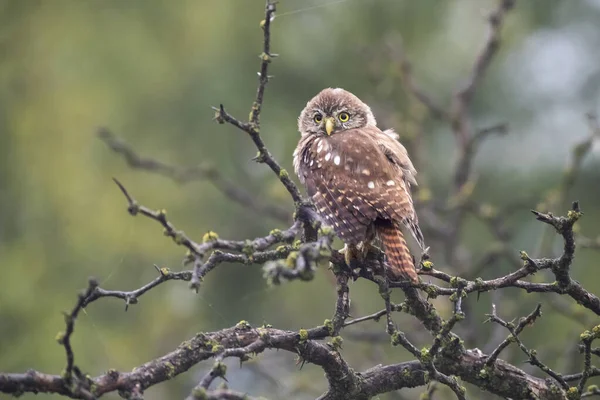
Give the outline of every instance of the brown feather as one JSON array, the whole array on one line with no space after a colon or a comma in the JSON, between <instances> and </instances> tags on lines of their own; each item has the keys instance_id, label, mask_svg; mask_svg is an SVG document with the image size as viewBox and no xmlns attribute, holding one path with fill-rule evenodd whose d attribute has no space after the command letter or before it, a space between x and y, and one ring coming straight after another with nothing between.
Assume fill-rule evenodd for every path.
<instances>
[{"instance_id":1,"label":"brown feather","mask_svg":"<svg viewBox=\"0 0 600 400\"><path fill-rule=\"evenodd\" d=\"M394 281L409 280L418 284L418 279L413 259L402 232L398 227L391 224L382 224L377 227L377 232L384 248L387 262L387 267L386 272L389 279Z\"/></svg>"}]
</instances>

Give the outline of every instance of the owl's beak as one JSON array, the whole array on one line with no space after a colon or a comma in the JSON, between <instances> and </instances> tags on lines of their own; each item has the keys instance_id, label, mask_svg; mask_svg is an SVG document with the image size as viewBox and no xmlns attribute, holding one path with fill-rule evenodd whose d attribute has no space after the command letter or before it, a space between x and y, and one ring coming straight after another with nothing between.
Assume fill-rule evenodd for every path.
<instances>
[{"instance_id":1,"label":"owl's beak","mask_svg":"<svg viewBox=\"0 0 600 400\"><path fill-rule=\"evenodd\" d=\"M325 124L326 131L328 135L332 135L331 134L335 128L335 119L332 117L330 117L325 119L326 123Z\"/></svg>"}]
</instances>

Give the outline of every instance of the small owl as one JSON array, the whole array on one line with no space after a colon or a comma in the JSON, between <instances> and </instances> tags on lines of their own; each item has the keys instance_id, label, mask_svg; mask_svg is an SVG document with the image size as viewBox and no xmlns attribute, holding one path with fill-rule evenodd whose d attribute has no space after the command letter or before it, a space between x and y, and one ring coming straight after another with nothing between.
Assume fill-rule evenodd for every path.
<instances>
[{"instance_id":1,"label":"small owl","mask_svg":"<svg viewBox=\"0 0 600 400\"><path fill-rule=\"evenodd\" d=\"M353 94L340 88L326 88L310 100L299 116L298 123L301 138L294 154L294 169L315 205L318 213L326 224L332 227L345 245L345 257L348 264L365 256L374 240L379 239L386 255L387 265L387 276L392 280L407 280L418 282L414 262L400 227L404 225L410 230L420 246L424 249L424 239L419 227L410 192L411 185L416 185L416 171L403 145L397 141L397 135L391 130L380 131L370 108Z\"/></svg>"}]
</instances>

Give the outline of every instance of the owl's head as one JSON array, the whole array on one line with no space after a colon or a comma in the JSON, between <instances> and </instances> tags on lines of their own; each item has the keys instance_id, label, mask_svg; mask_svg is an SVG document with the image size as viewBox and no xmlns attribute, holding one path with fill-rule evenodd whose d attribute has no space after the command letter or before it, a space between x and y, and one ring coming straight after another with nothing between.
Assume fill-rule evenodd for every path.
<instances>
[{"instance_id":1,"label":"owl's head","mask_svg":"<svg viewBox=\"0 0 600 400\"><path fill-rule=\"evenodd\" d=\"M357 128L362 128L366 126L376 126L376 121L370 108L357 97L351 93L341 88L326 88L309 101L301 113L298 120L298 127L302 136L313 134L323 135L327 136L347 130Z\"/></svg>"}]
</instances>

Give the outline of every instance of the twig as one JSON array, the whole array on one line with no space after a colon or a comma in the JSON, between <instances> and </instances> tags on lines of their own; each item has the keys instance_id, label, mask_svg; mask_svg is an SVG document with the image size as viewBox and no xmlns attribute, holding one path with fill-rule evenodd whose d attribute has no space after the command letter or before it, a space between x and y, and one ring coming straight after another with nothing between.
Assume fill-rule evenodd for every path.
<instances>
[{"instance_id":1,"label":"twig","mask_svg":"<svg viewBox=\"0 0 600 400\"><path fill-rule=\"evenodd\" d=\"M570 382L574 381L579 380L583 377L583 373L581 372L582 373L577 373L568 375L564 375L563 378L566 382ZM592 366L589 376L590 377L600 376L600 369Z\"/></svg>"},{"instance_id":2,"label":"twig","mask_svg":"<svg viewBox=\"0 0 600 400\"><path fill-rule=\"evenodd\" d=\"M475 93L478 83L482 79L488 68L499 47L500 41L500 32L507 14L515 5L515 0L501 0L498 7L491 14L488 18L490 28L490 32L482 50L477 57L472 67L471 73L466 82L455 94L457 101L463 105L469 104Z\"/></svg>"},{"instance_id":3,"label":"twig","mask_svg":"<svg viewBox=\"0 0 600 400\"><path fill-rule=\"evenodd\" d=\"M518 270L499 278L486 281L478 279L474 281L467 281L463 290L467 293L475 291L488 291L510 286L524 289L528 292L551 292L568 295L582 305L600 316L600 299L596 296L583 288L581 284L571 279L569 269L573 259L575 250L575 242L573 234L573 225L583 214L580 209L578 202L574 202L572 209L568 212L567 217L555 217L549 213L545 214L533 210L537 219L552 226L563 236L564 244L563 254L559 257L554 259L532 259L525 252L521 252L521 257L524 261L524 266ZM550 284L542 284L526 282L519 280L542 269L551 269L558 282ZM431 266L422 264L419 274L432 276L449 283L454 279L458 279L446 273L436 270ZM428 284L419 284L418 286L435 295L453 295L453 289L443 288ZM402 284L392 285L402 287Z\"/></svg>"},{"instance_id":4,"label":"twig","mask_svg":"<svg viewBox=\"0 0 600 400\"><path fill-rule=\"evenodd\" d=\"M433 344L430 349L430 354L432 354L434 358L438 356L438 352L442 345L443 339L447 337L451 332L454 328L455 324L464 319L464 314L460 313L454 313L452 317L446 322L445 322L439 335L435 337Z\"/></svg>"},{"instance_id":5,"label":"twig","mask_svg":"<svg viewBox=\"0 0 600 400\"><path fill-rule=\"evenodd\" d=\"M450 377L438 371L434 365L434 360L441 345L441 341L449 336L451 330L456 322L463 317L462 313L454 315L451 320L442 327L434 342L432 348L427 351L420 351L408 340L403 332L397 330L392 320L391 315L393 308L390 301L388 280L384 277L377 277L376 281L379 285L380 294L383 299L385 304L386 326L387 333L391 336L392 345L401 345L412 354L419 359L422 365L430 374L430 378L439 382L449 387L456 395L459 400L465 400L465 390L458 382L455 377ZM413 304L420 304L420 297L413 294L409 288L404 291Z\"/></svg>"},{"instance_id":6,"label":"twig","mask_svg":"<svg viewBox=\"0 0 600 400\"><path fill-rule=\"evenodd\" d=\"M304 202L297 187L288 175L287 171L281 168L279 164L270 153L266 147L260 135L260 114L263 104L265 88L269 80L268 71L268 67L270 63L277 55L270 52L270 42L271 38L270 31L276 8L275 3L270 0L267 0L265 10L266 10L265 19L260 23L263 30L263 51L260 56L261 60L261 65L259 75L259 82L255 100L251 109L249 122L245 123L240 121L225 111L224 106L221 104L218 108L214 107L216 121L220 123L228 123L249 134L258 150L258 154L255 158L256 162L266 163L277 176L286 189L287 189L297 206Z\"/></svg>"},{"instance_id":7,"label":"twig","mask_svg":"<svg viewBox=\"0 0 600 400\"><path fill-rule=\"evenodd\" d=\"M457 192L467 183L471 174L473 160L481 144L492 135L500 135L505 136L508 132L508 125L503 123L479 130L478 132L467 139L462 148L460 157L455 170L454 184ZM466 122L462 122L462 124L466 124ZM460 117L465 119L467 117Z\"/></svg>"},{"instance_id":8,"label":"twig","mask_svg":"<svg viewBox=\"0 0 600 400\"><path fill-rule=\"evenodd\" d=\"M537 358L535 350L529 350L522 342L518 336L525 327L534 323L537 318L541 316L541 304L538 304L532 313L530 313L527 317L521 318L516 328L513 323L506 322L496 315L496 306L493 304L492 314L488 314L489 319L488 320L499 324L503 326L512 334L494 350L486 362L486 366L490 367L494 365L501 351L512 342L516 342L521 350L526 354L531 364L539 368L554 379L564 390L568 390L569 386L562 376L551 369Z\"/></svg>"},{"instance_id":9,"label":"twig","mask_svg":"<svg viewBox=\"0 0 600 400\"><path fill-rule=\"evenodd\" d=\"M458 199L458 204L451 216L449 221L450 231L444 243L445 251L448 262L452 265L458 265L457 253L458 245L461 237L460 233L465 220L466 210L464 205L471 195L475 186L475 181L472 176L472 163L476 150L484 139L495 133L506 133L506 128L501 125L491 128L482 129L478 132L473 127L473 122L469 115L469 108L479 83L483 78L494 56L498 51L500 43L500 32L507 14L515 5L515 0L500 0L497 7L488 18L490 32L483 46L471 68L470 74L463 85L457 89L453 95L449 112L452 130L460 153L454 173L452 191L454 199Z\"/></svg>"},{"instance_id":10,"label":"twig","mask_svg":"<svg viewBox=\"0 0 600 400\"><path fill-rule=\"evenodd\" d=\"M386 330L389 335L393 335L396 330L395 324L393 322L391 314L392 314L393 310L392 304L390 300L390 291L388 279L384 276L376 276L375 282L379 285L379 293L383 300L384 300L386 321Z\"/></svg>"},{"instance_id":11,"label":"twig","mask_svg":"<svg viewBox=\"0 0 600 400\"><path fill-rule=\"evenodd\" d=\"M271 39L270 34L271 24L274 20L276 9L276 2L271 0L267 0L265 10L265 19L260 24L263 30L263 51L260 56L262 61L259 76L259 84L257 89L256 98L251 111L250 123L258 127L260 126L260 114L263 102L265 88L270 78L268 74L268 67L272 59L278 55L272 54L270 50Z\"/></svg>"},{"instance_id":12,"label":"twig","mask_svg":"<svg viewBox=\"0 0 600 400\"><path fill-rule=\"evenodd\" d=\"M495 348L486 361L486 366L491 367L495 362L502 351L512 343L525 327L533 323L541 314L541 303L536 307L533 312L526 317L521 319L516 327L511 323L508 323L498 317L496 310L496 305L492 303L492 314L487 314L488 320L484 321L487 322L491 321L497 323L510 331L511 336L504 340Z\"/></svg>"},{"instance_id":13,"label":"twig","mask_svg":"<svg viewBox=\"0 0 600 400\"><path fill-rule=\"evenodd\" d=\"M126 303L125 310L126 312L130 304L137 304L139 298L144 294L150 290L164 282L171 280L180 280L187 281L191 280L192 272L190 271L173 272L165 267L161 268L156 265L154 265L159 274L159 276L147 284L135 290L129 291L107 290L98 286L84 299L83 308L87 307L87 305L96 300L103 297L113 297L125 300Z\"/></svg>"},{"instance_id":14,"label":"twig","mask_svg":"<svg viewBox=\"0 0 600 400\"><path fill-rule=\"evenodd\" d=\"M375 313L366 316L353 319L345 321L344 325L342 326L346 327L352 325L353 325L366 321L372 320L376 322L383 316L386 315L387 311L386 308ZM394 310L398 310L400 306L396 305L392 305L392 309Z\"/></svg>"},{"instance_id":15,"label":"twig","mask_svg":"<svg viewBox=\"0 0 600 400\"><path fill-rule=\"evenodd\" d=\"M65 349L67 361L64 376L65 381L70 384L73 376L74 371L78 379L80 374L74 364L74 355L71 343L71 337L74 332L75 325L75 321L79 313L84 307L86 300L96 288L98 286L98 282L94 278L90 278L87 289L78 295L78 300L75 306L71 312L65 314L66 331L63 333L59 333L58 338L59 344L63 345Z\"/></svg>"},{"instance_id":16,"label":"twig","mask_svg":"<svg viewBox=\"0 0 600 400\"><path fill-rule=\"evenodd\" d=\"M454 392L458 399L466 399L465 392L465 388L459 384L455 377L445 375L437 370L434 364L436 360L440 357L440 352L443 341L451 338L450 334L456 323L464 318L464 314L460 310L460 305L458 309L448 321L444 323L440 332L435 338L431 348L426 352L421 351L420 361L429 372L431 374L431 378L447 386Z\"/></svg>"},{"instance_id":17,"label":"twig","mask_svg":"<svg viewBox=\"0 0 600 400\"><path fill-rule=\"evenodd\" d=\"M98 137L111 148L114 152L123 156L130 168L143 170L159 174L167 177L179 183L184 184L193 181L200 181L205 180L210 182L220 191L232 200L247 208L267 216L272 217L280 221L287 222L290 220L290 212L276 204L267 203L244 189L240 186L229 181L223 177L218 169L209 165L202 165L191 167L176 167L151 158L145 158L141 156L129 145L115 136L106 128L100 128L97 133Z\"/></svg>"},{"instance_id":18,"label":"twig","mask_svg":"<svg viewBox=\"0 0 600 400\"><path fill-rule=\"evenodd\" d=\"M600 348L590 348L590 350L589 350L591 354L596 356L600 357ZM583 353L584 351L584 347L583 345L579 345L578 348L580 353Z\"/></svg>"},{"instance_id":19,"label":"twig","mask_svg":"<svg viewBox=\"0 0 600 400\"><path fill-rule=\"evenodd\" d=\"M515 0L501 0L497 9L492 12L488 19L490 27L490 32L482 50L477 57L472 67L471 72L464 85L454 93L451 109L453 131L463 152L463 158L467 158L465 154L473 137L471 123L467 115L467 110L476 91L479 81L482 79L499 47L500 41L500 33L506 14L515 6ZM457 174L455 178L455 187L460 188L468 179L469 173L457 168Z\"/></svg>"},{"instance_id":20,"label":"twig","mask_svg":"<svg viewBox=\"0 0 600 400\"><path fill-rule=\"evenodd\" d=\"M190 252L197 256L203 257L203 252L199 244L195 242L183 232L176 229L166 218L166 210L153 211L146 207L138 204L128 192L124 186L116 178L112 178L123 194L127 198L128 204L128 212L133 216L141 214L160 223L163 227L165 236L171 237L176 244L186 247Z\"/></svg>"}]
</instances>

